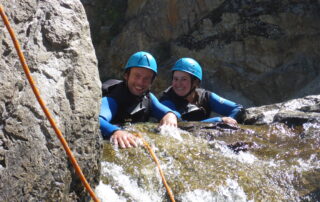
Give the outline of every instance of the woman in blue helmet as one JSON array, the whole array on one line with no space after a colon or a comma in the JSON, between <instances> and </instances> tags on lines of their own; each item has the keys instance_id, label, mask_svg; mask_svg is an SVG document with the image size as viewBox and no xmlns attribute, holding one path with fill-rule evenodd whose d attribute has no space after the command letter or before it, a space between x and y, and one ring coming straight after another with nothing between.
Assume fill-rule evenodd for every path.
<instances>
[{"instance_id":1,"label":"woman in blue helmet","mask_svg":"<svg viewBox=\"0 0 320 202\"><path fill-rule=\"evenodd\" d=\"M147 121L150 116L154 117L160 120L160 125L168 125L177 127L177 115L173 113L173 111L159 102L158 100L149 90L154 79L157 73L157 65L153 56L146 52L141 51L132 55L129 59L125 67L124 80L114 80L114 79L106 81L102 86L103 95L100 114L99 117L100 123L100 127L102 134L105 139L109 139L116 145L118 145L122 148L137 146L137 140L135 136L127 131L123 130L119 125L123 124L126 122L142 122Z\"/></svg>"},{"instance_id":2,"label":"woman in blue helmet","mask_svg":"<svg viewBox=\"0 0 320 202\"><path fill-rule=\"evenodd\" d=\"M182 120L191 121L214 122L222 122L230 124L237 124L237 117L243 109L242 106L223 98L212 92L200 88L200 83L202 79L202 70L198 62L191 58L181 58L176 62L171 70L172 72L172 85L163 92L160 102L180 114ZM222 117L210 117L211 111L222 115Z\"/></svg>"}]
</instances>

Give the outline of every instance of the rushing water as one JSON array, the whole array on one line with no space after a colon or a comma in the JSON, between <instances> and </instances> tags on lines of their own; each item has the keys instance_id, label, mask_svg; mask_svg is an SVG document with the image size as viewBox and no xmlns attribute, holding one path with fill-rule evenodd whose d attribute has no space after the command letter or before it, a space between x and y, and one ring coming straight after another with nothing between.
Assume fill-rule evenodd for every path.
<instances>
[{"instance_id":1,"label":"rushing water","mask_svg":"<svg viewBox=\"0 0 320 202\"><path fill-rule=\"evenodd\" d=\"M159 159L167 181L172 190L176 201L195 201L199 202L218 201L320 201L320 164L319 160L320 144L320 123L307 123L299 127L289 128L283 124L274 124L267 126L240 126L238 129L224 125L218 125L194 123L180 124L181 129L163 128L157 131L154 123L132 125L128 128L133 131L139 131L155 152ZM119 149L106 142L104 146L102 165L102 176L100 184L96 189L97 195L104 201L138 201L145 202L170 201L156 166L149 153L143 146L137 148Z\"/></svg>"}]
</instances>

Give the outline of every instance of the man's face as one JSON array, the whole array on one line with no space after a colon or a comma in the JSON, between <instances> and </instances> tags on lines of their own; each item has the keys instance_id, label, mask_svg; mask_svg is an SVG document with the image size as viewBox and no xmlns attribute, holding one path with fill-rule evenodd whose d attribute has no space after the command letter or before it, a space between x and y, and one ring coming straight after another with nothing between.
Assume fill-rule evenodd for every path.
<instances>
[{"instance_id":1,"label":"man's face","mask_svg":"<svg viewBox=\"0 0 320 202\"><path fill-rule=\"evenodd\" d=\"M134 95L140 96L144 94L147 90L148 91L151 86L153 77L153 71L149 69L137 67L132 67L128 73L126 73L124 78L126 79L128 86L130 92Z\"/></svg>"}]
</instances>

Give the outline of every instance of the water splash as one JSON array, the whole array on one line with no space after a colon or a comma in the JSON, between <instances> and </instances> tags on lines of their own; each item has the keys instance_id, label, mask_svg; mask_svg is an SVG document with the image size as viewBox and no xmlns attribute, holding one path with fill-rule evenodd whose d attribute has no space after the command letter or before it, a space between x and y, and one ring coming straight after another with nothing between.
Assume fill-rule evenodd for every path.
<instances>
[{"instance_id":1,"label":"water splash","mask_svg":"<svg viewBox=\"0 0 320 202\"><path fill-rule=\"evenodd\" d=\"M107 185L100 181L98 186L96 187L95 192L100 200L102 202L125 202L127 201L126 198L119 196L113 189L111 185Z\"/></svg>"},{"instance_id":2,"label":"water splash","mask_svg":"<svg viewBox=\"0 0 320 202\"><path fill-rule=\"evenodd\" d=\"M219 186L217 191L214 192L210 191L202 190L198 189L184 193L181 197L181 201L188 202L195 202L193 201L202 202L215 202L219 201L230 202L248 202L247 197L245 193L236 180L233 180L228 178L226 181L226 185L225 186L221 185Z\"/></svg>"},{"instance_id":3,"label":"water splash","mask_svg":"<svg viewBox=\"0 0 320 202\"><path fill-rule=\"evenodd\" d=\"M151 201L161 201L161 196L157 195L157 193L155 192L149 192L139 187L138 184L137 180L133 179L128 175L124 172L123 168L113 163L105 162L101 163L102 167L101 168L103 177L104 176L109 178L108 179L116 182L116 185L112 186L113 189L119 189L126 193L128 197L129 197L134 201L140 202ZM96 189L98 197L102 198L106 201L113 200L117 201L118 200L122 201L123 197L118 196L115 191L110 191L110 186L108 186L102 183L100 183L98 187ZM111 199L109 196L110 193Z\"/></svg>"},{"instance_id":4,"label":"water splash","mask_svg":"<svg viewBox=\"0 0 320 202\"><path fill-rule=\"evenodd\" d=\"M223 156L235 159L239 161L240 162L251 164L253 164L257 159L254 155L248 152L243 152L241 151L236 154L235 152L228 147L225 143L221 141L214 140L210 142L210 143L214 145L214 148L220 150Z\"/></svg>"},{"instance_id":5,"label":"water splash","mask_svg":"<svg viewBox=\"0 0 320 202\"><path fill-rule=\"evenodd\" d=\"M159 133L164 136L171 137L172 137L180 141L183 141L183 139L181 135L181 134L185 133L183 134L188 134L188 132L175 127L163 125L164 126L159 127Z\"/></svg>"}]
</instances>

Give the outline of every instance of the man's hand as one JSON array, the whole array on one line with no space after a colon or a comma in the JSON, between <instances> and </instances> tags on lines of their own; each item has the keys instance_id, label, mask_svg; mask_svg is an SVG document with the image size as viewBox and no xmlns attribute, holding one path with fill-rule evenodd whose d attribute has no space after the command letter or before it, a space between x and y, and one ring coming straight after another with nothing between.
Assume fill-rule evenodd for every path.
<instances>
[{"instance_id":1,"label":"man's hand","mask_svg":"<svg viewBox=\"0 0 320 202\"><path fill-rule=\"evenodd\" d=\"M236 125L237 123L238 122L234 119L230 117L222 117L222 121L227 124Z\"/></svg>"},{"instance_id":2,"label":"man's hand","mask_svg":"<svg viewBox=\"0 0 320 202\"><path fill-rule=\"evenodd\" d=\"M160 126L164 125L168 126L177 127L177 118L175 114L171 112L168 112L160 121Z\"/></svg>"},{"instance_id":3,"label":"man's hand","mask_svg":"<svg viewBox=\"0 0 320 202\"><path fill-rule=\"evenodd\" d=\"M137 147L140 143L139 139L137 137L130 133L126 131L122 130L118 130L114 132L110 139L110 141L114 143L114 145L118 145L122 148L129 148L133 146L133 147Z\"/></svg>"}]
</instances>

